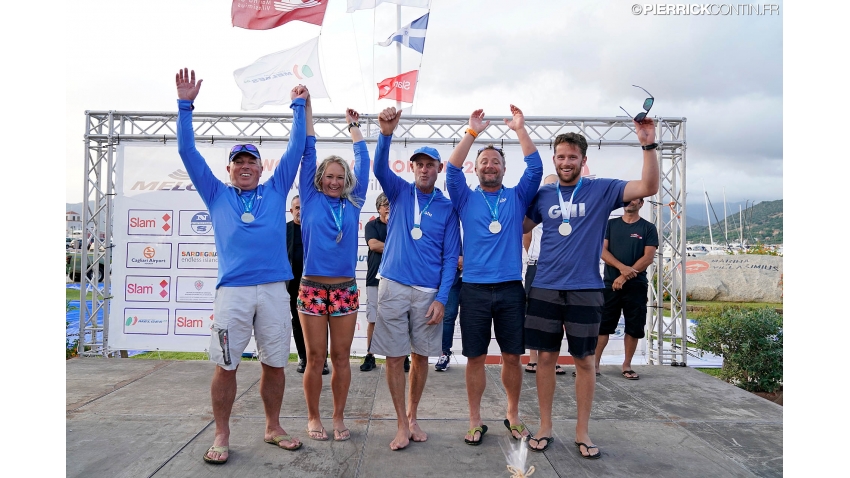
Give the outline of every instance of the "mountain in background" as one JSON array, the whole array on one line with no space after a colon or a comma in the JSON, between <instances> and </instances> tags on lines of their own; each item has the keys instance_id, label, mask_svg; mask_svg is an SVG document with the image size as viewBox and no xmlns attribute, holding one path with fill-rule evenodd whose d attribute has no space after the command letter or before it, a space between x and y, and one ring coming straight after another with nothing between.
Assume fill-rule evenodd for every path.
<instances>
[{"instance_id":1,"label":"mountain in background","mask_svg":"<svg viewBox=\"0 0 850 478\"><path fill-rule=\"evenodd\" d=\"M711 235L715 243L725 243L725 227L728 227L728 234L729 242L739 242L741 235L741 223L743 223L743 237L745 242L752 244L759 242L767 244L781 244L783 240L783 200L763 201L749 207L738 214L738 203L735 203L734 210L730 210L731 205L727 205L727 211L728 215L724 224L722 201L719 208L714 203L714 210L717 214L717 221L712 213ZM697 243L710 243L709 230L705 221L700 225L690 225L687 229L687 241ZM692 224L690 219L694 209L689 205L688 224ZM704 203L701 208L705 209Z\"/></svg>"}]
</instances>

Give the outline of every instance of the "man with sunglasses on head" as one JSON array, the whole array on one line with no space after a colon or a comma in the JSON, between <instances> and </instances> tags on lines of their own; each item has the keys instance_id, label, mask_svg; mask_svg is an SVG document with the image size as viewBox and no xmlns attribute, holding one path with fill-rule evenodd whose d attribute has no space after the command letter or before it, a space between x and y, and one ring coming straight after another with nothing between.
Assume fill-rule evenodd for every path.
<instances>
[{"instance_id":1,"label":"man with sunglasses on head","mask_svg":"<svg viewBox=\"0 0 850 478\"><path fill-rule=\"evenodd\" d=\"M502 150L490 145L478 150L474 167L480 183L474 190L467 186L462 166L477 136L489 126L481 109L472 113L464 136L452 153L447 170L447 188L463 225L465 257L460 302L460 320L463 354L467 358L466 377L470 426L464 440L468 445L479 445L488 429L481 419L480 403L486 385L485 362L491 338L491 325L501 351L502 361L501 379L507 395L506 426L514 439L521 439L529 434L520 420L518 409L522 378L520 356L524 353L523 326L525 306L525 293L522 282L522 249L523 219L541 181L543 170L541 158L525 128L522 110L511 104L512 119L504 122L518 137L526 165L525 170L516 187L506 188L502 183L506 168L506 159Z\"/></svg>"},{"instance_id":2,"label":"man with sunglasses on head","mask_svg":"<svg viewBox=\"0 0 850 478\"><path fill-rule=\"evenodd\" d=\"M216 365L211 384L211 394L215 428L214 444L202 455L206 463L223 464L229 459L229 420L237 389L236 371L253 332L261 364L260 392L266 417L264 441L287 450L297 450L302 444L281 427L279 419L285 384L284 367L288 361L292 329L286 281L294 278L287 254L286 227L286 201L306 144L305 104L310 99L306 87L298 85L290 92L293 123L287 149L270 178L260 185L262 166L260 153L254 145L235 145L230 152L226 169L230 179L229 185L217 179L195 146L192 118L193 103L199 92L202 80L195 81L195 72L184 68L176 76L179 109L177 123L178 152L194 185L211 215L218 258L218 272L209 355Z\"/></svg>"},{"instance_id":3,"label":"man with sunglasses on head","mask_svg":"<svg viewBox=\"0 0 850 478\"><path fill-rule=\"evenodd\" d=\"M654 122L648 118L633 122L635 130L643 150L643 166L640 180L625 181L616 179L580 177L586 161L587 141L581 134L567 133L555 137L553 159L558 182L541 187L528 210L524 227L525 232L531 231L540 222L543 226L537 269L529 291L525 327L526 347L538 350L538 363L536 376L541 426L528 443L530 450L538 452L546 450L553 441L552 412L555 384L555 368L565 332L569 351L576 365L576 394L577 420L575 432L575 444L582 458L595 459L602 455L590 438L588 427L595 387L596 369L594 355L597 344L604 300L599 264L604 236L610 213L634 200L656 194L659 184L659 169L657 164Z\"/></svg>"},{"instance_id":4,"label":"man with sunglasses on head","mask_svg":"<svg viewBox=\"0 0 850 478\"><path fill-rule=\"evenodd\" d=\"M440 357L442 341L442 322L449 293L455 277L460 247L460 236L458 218L451 201L434 185L443 167L438 150L427 146L416 149L410 158L414 179L412 183L401 178L390 169L389 156L393 133L402 113L391 106L379 114L380 135L375 153L374 172L389 201L390 209L385 246L379 270L378 303L377 317L371 345L371 352L387 356L387 382L397 417L397 433L389 445L393 451L405 449L411 441L424 442L429 437L420 427L417 420L418 406L427 380L429 356ZM410 353L409 399L405 403L404 359Z\"/></svg>"}]
</instances>

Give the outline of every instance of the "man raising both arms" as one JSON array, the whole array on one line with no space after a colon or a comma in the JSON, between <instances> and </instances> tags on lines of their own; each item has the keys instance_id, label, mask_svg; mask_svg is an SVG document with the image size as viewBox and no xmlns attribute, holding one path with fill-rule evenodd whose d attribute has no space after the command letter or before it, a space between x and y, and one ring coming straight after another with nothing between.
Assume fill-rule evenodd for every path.
<instances>
[{"instance_id":1,"label":"man raising both arms","mask_svg":"<svg viewBox=\"0 0 850 478\"><path fill-rule=\"evenodd\" d=\"M603 283L598 269L604 235L610 212L635 199L653 195L658 191L659 177L653 120L646 118L641 122L635 122L635 129L643 150L643 166L640 180L626 181L603 178L592 179L579 177L586 160L587 140L577 132L558 135L555 140L553 162L559 179L557 183L541 187L528 210L524 228L525 232L531 231L537 222L543 224L537 269L528 296L528 306L525 324L526 347L539 350L536 379L540 414L540 428L527 445L533 451L545 451L553 441L551 415L555 384L555 368L565 331L569 350L576 364L576 389L577 419L574 443L583 458L599 458L600 452L590 439L588 427L595 386L595 354L603 304Z\"/></svg>"},{"instance_id":2,"label":"man raising both arms","mask_svg":"<svg viewBox=\"0 0 850 478\"><path fill-rule=\"evenodd\" d=\"M216 249L218 253L218 271L209 357L216 365L211 385L212 406L215 423L214 443L203 456L207 463L224 464L229 458L229 420L237 390L236 373L242 355L253 333L257 344L261 368L260 391L266 419L264 441L288 450L301 448L301 442L287 434L280 424L279 419L285 384L284 366L288 363L292 329L286 281L294 278L287 254L285 211L287 195L292 185L306 142L305 102L308 95L307 89L299 85L291 91L293 123L287 148L271 178L259 185L262 167L259 151L251 143L232 147L227 168L231 184L226 184L216 178L196 148L192 120L193 101L198 95L202 80L195 81L195 73L185 69L176 75L179 110L177 124L178 152L195 187L209 211L213 223Z\"/></svg>"},{"instance_id":3,"label":"man raising both arms","mask_svg":"<svg viewBox=\"0 0 850 478\"><path fill-rule=\"evenodd\" d=\"M512 120L504 122L518 137L527 167L515 188L505 188L502 183L506 168L504 152L491 144L478 150L474 168L481 184L474 189L469 188L461 168L475 139L491 122L484 120L483 109L476 110L471 115L466 133L452 153L447 173L447 188L463 225L464 235L464 259L463 282L460 298L460 323L462 338L462 354L467 357L466 379L470 426L464 441L470 445L479 445L488 428L481 421L480 405L486 382L484 365L491 337L491 323L502 355L501 379L507 395L506 425L515 440L529 434L519 419L518 408L522 377L519 357L524 353L523 328L525 305L525 292L521 280L523 219L541 181L543 169L540 156L524 126L524 116L520 109L511 104Z\"/></svg>"},{"instance_id":4,"label":"man raising both arms","mask_svg":"<svg viewBox=\"0 0 850 478\"><path fill-rule=\"evenodd\" d=\"M390 450L400 450L409 446L409 441L422 442L428 439L417 423L418 406L427 378L429 356L441 356L442 322L446 302L455 277L460 247L460 239L458 218L450 200L435 186L438 174L442 171L441 159L436 149L428 147L418 148L410 158L413 167L414 183L409 183L392 172L389 165L389 155L393 132L402 114L391 107L379 113L380 134L375 153L374 172L389 200L390 210L385 247L379 271L378 310L370 351L387 357L387 382L397 416L398 430L390 445ZM410 396L405 405L404 359L411 351Z\"/></svg>"}]
</instances>

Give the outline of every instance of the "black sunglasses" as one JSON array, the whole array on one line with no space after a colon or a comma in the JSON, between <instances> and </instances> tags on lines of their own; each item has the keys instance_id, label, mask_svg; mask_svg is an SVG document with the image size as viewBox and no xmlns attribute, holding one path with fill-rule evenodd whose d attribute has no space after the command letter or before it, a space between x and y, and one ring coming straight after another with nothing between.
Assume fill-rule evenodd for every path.
<instances>
[{"instance_id":1,"label":"black sunglasses","mask_svg":"<svg viewBox=\"0 0 850 478\"><path fill-rule=\"evenodd\" d=\"M631 85L641 89L649 95L649 98L646 98L643 104L643 109L646 111L640 113L634 117L634 121L639 122L643 121L650 110L654 103L654 97L648 91L641 87L637 85ZM624 108L620 106L621 110L623 110L630 118L631 116Z\"/></svg>"},{"instance_id":2,"label":"black sunglasses","mask_svg":"<svg viewBox=\"0 0 850 478\"><path fill-rule=\"evenodd\" d=\"M231 161L238 154L242 152L247 152L259 157L259 152L257 147L251 144L238 144L233 146L230 153L229 158Z\"/></svg>"}]
</instances>

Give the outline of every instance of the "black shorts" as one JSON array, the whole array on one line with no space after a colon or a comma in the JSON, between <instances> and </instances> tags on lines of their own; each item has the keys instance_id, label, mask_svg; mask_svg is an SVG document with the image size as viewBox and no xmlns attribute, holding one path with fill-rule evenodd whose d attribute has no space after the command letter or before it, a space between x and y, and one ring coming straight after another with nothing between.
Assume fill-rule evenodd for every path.
<instances>
[{"instance_id":1,"label":"black shorts","mask_svg":"<svg viewBox=\"0 0 850 478\"><path fill-rule=\"evenodd\" d=\"M576 358L582 358L594 354L598 339L602 307L604 302L602 289L593 289L562 291L532 287L528 299L528 306L525 323L526 348L552 352L561 350L562 340L566 331L569 354Z\"/></svg>"},{"instance_id":2,"label":"black shorts","mask_svg":"<svg viewBox=\"0 0 850 478\"><path fill-rule=\"evenodd\" d=\"M462 342L462 355L469 357L478 357L487 353L491 339L491 324L498 344L502 353L521 355L525 352L524 345L523 329L525 302L525 294L522 281L511 281L493 284L475 284L464 281L461 288L459 318Z\"/></svg>"},{"instance_id":3,"label":"black shorts","mask_svg":"<svg viewBox=\"0 0 850 478\"><path fill-rule=\"evenodd\" d=\"M638 339L645 337L645 331L647 312L647 299L648 283L627 281L622 290L616 291L606 287L603 292L605 301L602 314L602 322L600 326L599 335L606 335L614 334L618 324L621 312L625 320L625 334Z\"/></svg>"}]
</instances>

